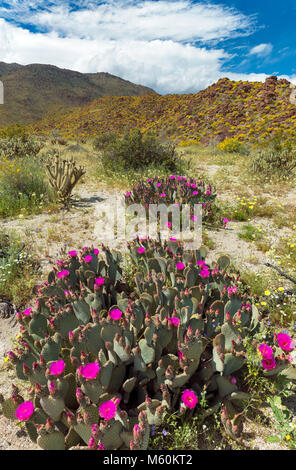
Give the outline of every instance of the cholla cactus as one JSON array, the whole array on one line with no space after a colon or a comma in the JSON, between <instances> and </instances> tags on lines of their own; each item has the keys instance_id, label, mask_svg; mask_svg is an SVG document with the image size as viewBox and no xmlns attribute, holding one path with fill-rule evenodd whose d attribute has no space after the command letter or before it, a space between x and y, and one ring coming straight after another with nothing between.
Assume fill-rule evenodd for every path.
<instances>
[{"instance_id":1,"label":"cholla cactus","mask_svg":"<svg viewBox=\"0 0 296 470\"><path fill-rule=\"evenodd\" d=\"M10 160L18 158L30 157L31 158L36 156L39 152L43 146L42 142L31 136L24 135L22 136L17 136L4 138L0 138L0 153L1 157Z\"/></svg>"},{"instance_id":2,"label":"cholla cactus","mask_svg":"<svg viewBox=\"0 0 296 470\"><path fill-rule=\"evenodd\" d=\"M17 347L9 353L9 359L15 365L17 378L30 382L29 397L25 399L15 386L9 399L0 398L3 415L24 421L29 435L42 449L66 449L85 448L98 450L131 449L147 449L151 425L160 427L164 412L193 413L198 404L198 396L204 389L209 406L208 413L217 409L217 402L230 403L225 428L236 439L240 437L243 424L236 406L249 396L239 391L234 374L245 365L244 339L260 329L260 317L251 297L239 287L239 277L227 273L228 257L220 257L211 268L206 262L204 248L193 252L184 252L181 243L170 241L163 244L150 240L136 240L128 246L138 269L133 293L122 277L121 255L103 246L101 252L93 247L83 248L80 252L70 251L65 259L59 260L48 276L48 281L39 290L36 306L17 314L21 330ZM281 369L291 367L284 357L281 361Z\"/></svg>"},{"instance_id":3,"label":"cholla cactus","mask_svg":"<svg viewBox=\"0 0 296 470\"><path fill-rule=\"evenodd\" d=\"M62 202L67 205L71 197L73 189L78 182L81 177L85 174L84 168L80 166L76 168L76 162L72 159L68 160L64 159L63 160L59 154L55 154L52 161L46 163L46 168L49 180L50 185L54 190L58 200Z\"/></svg>"}]
</instances>

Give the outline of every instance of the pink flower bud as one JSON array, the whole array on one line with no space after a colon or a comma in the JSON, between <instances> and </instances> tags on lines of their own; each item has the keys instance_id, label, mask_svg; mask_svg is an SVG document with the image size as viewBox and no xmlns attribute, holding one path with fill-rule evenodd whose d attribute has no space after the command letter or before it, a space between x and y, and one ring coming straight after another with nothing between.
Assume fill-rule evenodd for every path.
<instances>
[{"instance_id":1,"label":"pink flower bud","mask_svg":"<svg viewBox=\"0 0 296 470\"><path fill-rule=\"evenodd\" d=\"M75 338L75 334L71 331L69 331L68 336L70 343L74 343L73 342Z\"/></svg>"},{"instance_id":2,"label":"pink flower bud","mask_svg":"<svg viewBox=\"0 0 296 470\"><path fill-rule=\"evenodd\" d=\"M17 358L14 352L13 351L9 351L8 354L9 360L14 363L15 361L16 363Z\"/></svg>"},{"instance_id":3,"label":"pink flower bud","mask_svg":"<svg viewBox=\"0 0 296 470\"><path fill-rule=\"evenodd\" d=\"M83 398L83 393L81 389L79 388L77 388L76 391L76 398L78 402L79 404L80 402Z\"/></svg>"},{"instance_id":4,"label":"pink flower bud","mask_svg":"<svg viewBox=\"0 0 296 470\"><path fill-rule=\"evenodd\" d=\"M89 449L94 450L98 449L97 448L97 444L93 436L91 436L91 439L90 437L88 445Z\"/></svg>"},{"instance_id":5,"label":"pink flower bud","mask_svg":"<svg viewBox=\"0 0 296 470\"><path fill-rule=\"evenodd\" d=\"M52 381L51 381L48 386L49 392L51 396L53 396L57 393L57 389L56 384Z\"/></svg>"},{"instance_id":6,"label":"pink flower bud","mask_svg":"<svg viewBox=\"0 0 296 470\"><path fill-rule=\"evenodd\" d=\"M136 450L136 446L137 447L135 442L132 440L130 442L130 450Z\"/></svg>"}]
</instances>

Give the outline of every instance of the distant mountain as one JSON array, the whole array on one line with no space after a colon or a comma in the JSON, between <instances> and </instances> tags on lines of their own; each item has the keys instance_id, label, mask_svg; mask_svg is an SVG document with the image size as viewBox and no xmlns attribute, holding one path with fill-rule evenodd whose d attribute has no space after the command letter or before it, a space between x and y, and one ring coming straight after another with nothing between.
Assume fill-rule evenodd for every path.
<instances>
[{"instance_id":1,"label":"distant mountain","mask_svg":"<svg viewBox=\"0 0 296 470\"><path fill-rule=\"evenodd\" d=\"M242 141L246 141L256 144L258 140L267 140L273 135L281 131L284 135L287 141L296 142L296 106L291 99L292 88L291 83L286 80L271 76L263 83L259 82L233 81L225 78L195 94L173 95L163 95L153 94L136 97L122 97L108 96L94 101L86 106L70 110L66 113L51 115L33 126L32 130L40 134L49 135L52 129L58 129L65 138L72 138L76 136L91 137L99 133L114 132L122 133L128 128L140 128L144 132L150 129L162 136L171 138L176 144L187 145L191 142L206 144L213 142L220 142L227 138L235 137Z\"/></svg>"},{"instance_id":2,"label":"distant mountain","mask_svg":"<svg viewBox=\"0 0 296 470\"><path fill-rule=\"evenodd\" d=\"M83 106L98 98L108 95L123 96L138 96L155 92L150 88L135 84L108 73L82 73L60 68L50 65L34 64L23 66L15 63L11 64L0 62L0 79L4 85L4 105L0 105L0 127L15 123L28 124L43 118L46 114L64 110L65 111L70 107Z\"/></svg>"}]
</instances>

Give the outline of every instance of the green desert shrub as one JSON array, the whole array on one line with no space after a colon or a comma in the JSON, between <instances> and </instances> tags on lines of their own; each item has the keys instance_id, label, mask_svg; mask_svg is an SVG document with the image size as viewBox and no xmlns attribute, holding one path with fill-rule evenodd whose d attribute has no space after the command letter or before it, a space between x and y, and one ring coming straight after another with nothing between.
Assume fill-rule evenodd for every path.
<instances>
[{"instance_id":1,"label":"green desert shrub","mask_svg":"<svg viewBox=\"0 0 296 470\"><path fill-rule=\"evenodd\" d=\"M43 143L32 136L24 134L24 135L2 138L0 141L0 157L10 160L22 158L27 157L31 158L37 155L43 146Z\"/></svg>"},{"instance_id":2,"label":"green desert shrub","mask_svg":"<svg viewBox=\"0 0 296 470\"><path fill-rule=\"evenodd\" d=\"M14 302L17 306L24 305L32 295L37 273L39 268L38 263L32 253L30 248L25 245L21 239L21 237L15 234L2 231L0 233L0 298L4 298Z\"/></svg>"},{"instance_id":3,"label":"green desert shrub","mask_svg":"<svg viewBox=\"0 0 296 470\"><path fill-rule=\"evenodd\" d=\"M46 181L45 172L38 158L27 160L20 160L16 166L12 166L10 172L10 165L6 165L4 170L0 171L0 217L12 216L20 214L29 214L41 212L44 208L54 202L54 195Z\"/></svg>"},{"instance_id":4,"label":"green desert shrub","mask_svg":"<svg viewBox=\"0 0 296 470\"><path fill-rule=\"evenodd\" d=\"M251 166L252 172L256 174L260 177L275 178L286 179L290 179L295 174L296 164L296 149L292 150L283 150L279 152L272 148L262 150L252 156Z\"/></svg>"},{"instance_id":5,"label":"green desert shrub","mask_svg":"<svg viewBox=\"0 0 296 470\"><path fill-rule=\"evenodd\" d=\"M275 134L268 142L261 144L262 149L254 153L251 158L251 171L261 177L287 179L289 179L294 176L296 167L296 147L292 142L285 138L281 131Z\"/></svg>"},{"instance_id":6,"label":"green desert shrub","mask_svg":"<svg viewBox=\"0 0 296 470\"><path fill-rule=\"evenodd\" d=\"M114 133L103 133L105 134L98 135L93 141L93 146L94 150L99 151L101 151L105 149L109 144L113 142L117 139L117 135Z\"/></svg>"},{"instance_id":7,"label":"green desert shrub","mask_svg":"<svg viewBox=\"0 0 296 470\"><path fill-rule=\"evenodd\" d=\"M111 171L126 170L135 170L149 167L150 165L161 166L170 171L175 171L178 164L179 157L178 157L174 146L169 144L165 145L160 142L153 134L142 134L140 130L137 129L126 133L123 137L119 137L109 143L103 151L102 161L103 167Z\"/></svg>"},{"instance_id":8,"label":"green desert shrub","mask_svg":"<svg viewBox=\"0 0 296 470\"><path fill-rule=\"evenodd\" d=\"M15 125L7 126L7 127L0 129L0 139L11 138L15 137L20 138L27 138L29 134L28 130L23 126L17 124Z\"/></svg>"}]
</instances>

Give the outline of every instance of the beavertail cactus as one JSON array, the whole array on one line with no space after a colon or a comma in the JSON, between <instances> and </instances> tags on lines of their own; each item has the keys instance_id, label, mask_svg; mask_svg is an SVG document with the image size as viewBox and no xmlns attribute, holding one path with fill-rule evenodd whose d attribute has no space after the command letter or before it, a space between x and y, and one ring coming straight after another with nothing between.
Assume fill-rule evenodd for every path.
<instances>
[{"instance_id":1,"label":"beavertail cactus","mask_svg":"<svg viewBox=\"0 0 296 470\"><path fill-rule=\"evenodd\" d=\"M151 426L161 426L164 412L192 413L200 406L199 395L204 389L210 410L215 410L220 401L226 408L221 421L231 437L236 439L241 435L242 427L240 404L249 396L240 391L234 374L245 365L245 339L255 334L261 327L257 308L253 304L250 294L237 285L237 277L227 272L228 263L225 257L212 266L205 261L206 251L202 248L193 252L184 252L182 244L176 241L162 243L147 239L128 244L137 269L133 290L122 278L120 256L103 245L101 250L87 246L79 252L72 251L53 268L44 284L39 289L36 305L17 314L21 329L17 345L9 354L9 359L15 368L17 377L29 383L29 398L25 400L18 388L13 387L11 398L0 397L2 412L6 417L24 422L29 436L44 449L69 449L84 448L93 450L136 449L147 450ZM292 373L294 365L286 357L293 354L294 343L279 334L271 351L278 368L275 373ZM263 360L270 360L268 348L260 348ZM138 252L138 246L143 246L146 251Z\"/></svg>"}]
</instances>

